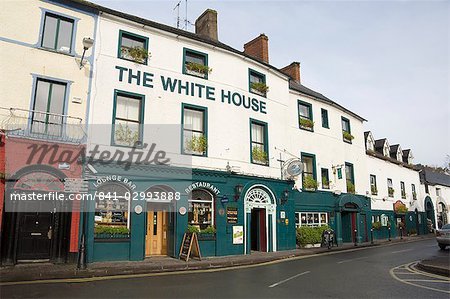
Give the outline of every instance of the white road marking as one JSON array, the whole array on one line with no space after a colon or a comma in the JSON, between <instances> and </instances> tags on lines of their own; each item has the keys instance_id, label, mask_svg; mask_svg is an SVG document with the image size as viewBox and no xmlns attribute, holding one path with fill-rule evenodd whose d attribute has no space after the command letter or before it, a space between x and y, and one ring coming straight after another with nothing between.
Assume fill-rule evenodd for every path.
<instances>
[{"instance_id":1,"label":"white road marking","mask_svg":"<svg viewBox=\"0 0 450 299\"><path fill-rule=\"evenodd\" d=\"M272 288L284 283L302 275L310 273L310 271L305 271L305 272L295 275L286 279L273 284L268 287L271 288Z\"/></svg>"},{"instance_id":2,"label":"white road marking","mask_svg":"<svg viewBox=\"0 0 450 299\"><path fill-rule=\"evenodd\" d=\"M412 282L436 282L445 283L449 283L449 281L443 280L435 280L419 279L404 279L405 281Z\"/></svg>"},{"instance_id":3,"label":"white road marking","mask_svg":"<svg viewBox=\"0 0 450 299\"><path fill-rule=\"evenodd\" d=\"M337 264L340 264L353 261L358 260L365 259L369 257L359 257L361 258L357 258L344 260L337 262Z\"/></svg>"},{"instance_id":4,"label":"white road marking","mask_svg":"<svg viewBox=\"0 0 450 299\"><path fill-rule=\"evenodd\" d=\"M392 254L405 252L412 251L412 249L405 249L407 250L404 250L394 251L390 253Z\"/></svg>"}]
</instances>

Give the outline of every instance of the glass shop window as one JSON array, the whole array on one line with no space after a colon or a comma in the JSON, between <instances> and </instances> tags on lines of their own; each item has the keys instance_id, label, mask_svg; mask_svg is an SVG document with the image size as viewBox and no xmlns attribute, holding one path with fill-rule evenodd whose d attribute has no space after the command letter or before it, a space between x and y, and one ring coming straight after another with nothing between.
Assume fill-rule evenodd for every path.
<instances>
[{"instance_id":1,"label":"glass shop window","mask_svg":"<svg viewBox=\"0 0 450 299\"><path fill-rule=\"evenodd\" d=\"M214 209L213 198L211 194L206 191L202 190L193 190L190 197L189 202L188 225L194 226L201 230L203 230L210 226L214 226Z\"/></svg>"}]
</instances>

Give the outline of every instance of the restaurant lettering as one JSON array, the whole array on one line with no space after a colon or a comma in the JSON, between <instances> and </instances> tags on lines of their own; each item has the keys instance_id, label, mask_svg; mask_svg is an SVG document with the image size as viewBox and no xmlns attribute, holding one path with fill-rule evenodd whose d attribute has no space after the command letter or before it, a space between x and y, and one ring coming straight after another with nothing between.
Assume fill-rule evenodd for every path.
<instances>
[{"instance_id":1,"label":"restaurant lettering","mask_svg":"<svg viewBox=\"0 0 450 299\"><path fill-rule=\"evenodd\" d=\"M170 77L168 76L160 75L160 81L162 89L167 92L176 93L185 96L189 96L206 100L215 101L248 109L265 114L267 114L266 102L260 99L239 92L222 89L218 91L215 87L187 81ZM129 84L134 84L148 88L154 88L155 81L154 83L155 74L138 70L134 70L119 66L114 67L119 71L118 78L120 82L126 82Z\"/></svg>"}]
</instances>

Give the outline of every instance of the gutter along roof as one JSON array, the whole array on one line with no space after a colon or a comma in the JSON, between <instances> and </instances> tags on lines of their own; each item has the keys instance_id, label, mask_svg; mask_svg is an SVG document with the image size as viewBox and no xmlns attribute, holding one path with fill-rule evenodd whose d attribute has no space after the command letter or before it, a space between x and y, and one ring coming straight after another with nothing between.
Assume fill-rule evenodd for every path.
<instances>
[{"instance_id":1,"label":"gutter along roof","mask_svg":"<svg viewBox=\"0 0 450 299\"><path fill-rule=\"evenodd\" d=\"M158 29L188 38L220 48L242 56L260 64L277 72L284 77L289 78L289 76L287 75L278 68L234 48L221 42L200 36L194 33L176 28L139 17L102 6L88 1L80 0L69 0L76 6L80 6L95 10L98 14L101 12L106 13L129 20L154 28ZM328 98L320 93L308 88L301 84L291 79L289 79L289 88L296 91L313 97L323 101L351 115L361 121L367 121L367 120ZM67 5L68 1L60 0L54 0L52 1Z\"/></svg>"}]
</instances>

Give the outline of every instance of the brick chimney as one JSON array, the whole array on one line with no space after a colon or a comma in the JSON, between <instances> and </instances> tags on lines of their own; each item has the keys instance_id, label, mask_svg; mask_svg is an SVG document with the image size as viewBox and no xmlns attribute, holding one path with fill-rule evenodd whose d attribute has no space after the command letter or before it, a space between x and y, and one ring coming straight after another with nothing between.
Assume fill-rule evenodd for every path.
<instances>
[{"instance_id":1,"label":"brick chimney","mask_svg":"<svg viewBox=\"0 0 450 299\"><path fill-rule=\"evenodd\" d=\"M248 55L258 59L266 63L269 63L268 46L268 37L264 34L260 34L259 36L252 40L244 44L244 53Z\"/></svg>"},{"instance_id":2,"label":"brick chimney","mask_svg":"<svg viewBox=\"0 0 450 299\"><path fill-rule=\"evenodd\" d=\"M195 22L195 33L203 37L213 40L217 41L218 39L217 16L217 11L210 9L208 9L202 13L197 19Z\"/></svg>"},{"instance_id":3,"label":"brick chimney","mask_svg":"<svg viewBox=\"0 0 450 299\"><path fill-rule=\"evenodd\" d=\"M290 77L290 78L298 83L301 83L300 67L300 63L298 62L292 62L291 64L281 69L282 72Z\"/></svg>"}]
</instances>

